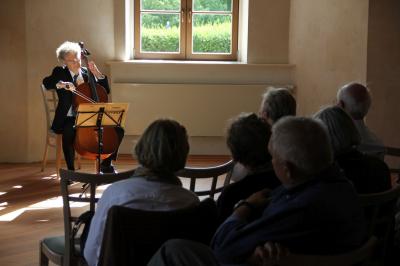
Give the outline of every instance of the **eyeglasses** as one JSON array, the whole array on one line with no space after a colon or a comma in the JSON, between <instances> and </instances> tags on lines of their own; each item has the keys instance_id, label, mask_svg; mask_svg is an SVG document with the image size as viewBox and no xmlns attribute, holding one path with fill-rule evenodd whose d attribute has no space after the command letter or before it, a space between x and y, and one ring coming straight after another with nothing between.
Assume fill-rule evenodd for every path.
<instances>
[{"instance_id":1,"label":"eyeglasses","mask_svg":"<svg viewBox=\"0 0 400 266\"><path fill-rule=\"evenodd\" d=\"M64 59L63 61L66 63L68 63L72 64L80 62L80 59L76 59L68 60Z\"/></svg>"}]
</instances>

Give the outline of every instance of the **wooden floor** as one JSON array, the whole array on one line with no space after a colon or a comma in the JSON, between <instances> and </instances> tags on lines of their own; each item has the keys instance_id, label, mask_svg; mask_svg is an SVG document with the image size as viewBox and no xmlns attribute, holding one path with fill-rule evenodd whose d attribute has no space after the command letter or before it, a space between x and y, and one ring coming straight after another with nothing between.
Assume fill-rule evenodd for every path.
<instances>
[{"instance_id":1,"label":"wooden floor","mask_svg":"<svg viewBox=\"0 0 400 266\"><path fill-rule=\"evenodd\" d=\"M49 163L44 172L40 172L40 163L32 163L28 164L0 164L0 266L38 265L39 244L39 240L46 236L59 235L63 235L62 200L61 202L59 182L56 177L54 163ZM197 166L210 166L220 164L229 160L227 156L193 156L189 158L188 165ZM115 165L119 171L128 170L136 167L137 163L127 155L120 156L119 160ZM93 162L87 161L83 161L81 171L90 172L94 172L94 166ZM74 208L73 212L81 212L87 209L87 205L82 207ZM77 193L80 189L80 185L76 185ZM187 182L183 184L187 188Z\"/></svg>"}]
</instances>

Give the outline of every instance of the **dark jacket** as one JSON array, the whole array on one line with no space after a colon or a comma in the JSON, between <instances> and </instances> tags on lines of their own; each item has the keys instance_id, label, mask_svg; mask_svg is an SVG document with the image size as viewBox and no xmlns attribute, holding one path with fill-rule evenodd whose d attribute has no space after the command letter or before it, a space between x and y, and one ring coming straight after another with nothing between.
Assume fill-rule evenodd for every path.
<instances>
[{"instance_id":1,"label":"dark jacket","mask_svg":"<svg viewBox=\"0 0 400 266\"><path fill-rule=\"evenodd\" d=\"M366 224L363 212L359 204L358 198L353 186L343 175L337 166L332 166L321 173L311 181L289 189L281 186L273 191L270 204L266 207L261 217L251 222L243 220L233 214L219 227L212 241L212 247L219 262L225 264L239 264L245 262L258 245L262 245L268 241L280 243L294 253L305 254L337 254L349 251L359 247L367 240Z\"/></svg>"},{"instance_id":2,"label":"dark jacket","mask_svg":"<svg viewBox=\"0 0 400 266\"><path fill-rule=\"evenodd\" d=\"M357 192L361 194L368 193L376 193L385 191L391 189L391 181L390 172L388 167L385 162L382 161L376 157L370 155L364 154L353 148L351 151L344 153L340 155L336 155L336 160L339 165L343 170L345 175L353 184Z\"/></svg>"},{"instance_id":3,"label":"dark jacket","mask_svg":"<svg viewBox=\"0 0 400 266\"><path fill-rule=\"evenodd\" d=\"M247 175L242 179L225 187L218 199L217 203L217 207L219 216L219 220L221 223L232 214L234 206L237 202L250 196L254 193L259 191L265 188L268 188L272 190L282 184L276 176L271 164L270 169L266 169L260 172L255 173Z\"/></svg>"},{"instance_id":4,"label":"dark jacket","mask_svg":"<svg viewBox=\"0 0 400 266\"><path fill-rule=\"evenodd\" d=\"M68 82L72 82L73 80L69 70L66 66L62 67L58 66L53 69L53 70L51 75L43 79L43 84L48 91L52 89L56 90L58 97L58 104L55 113L54 119L51 128L55 133L59 134L63 133L64 125L67 114L72 104L73 100L73 93L67 90L63 89L56 89L56 84L60 81ZM107 77L104 79L100 79L96 82L104 87L109 94L110 90ZM85 68L81 68L83 78L86 83L88 80L88 70Z\"/></svg>"}]
</instances>

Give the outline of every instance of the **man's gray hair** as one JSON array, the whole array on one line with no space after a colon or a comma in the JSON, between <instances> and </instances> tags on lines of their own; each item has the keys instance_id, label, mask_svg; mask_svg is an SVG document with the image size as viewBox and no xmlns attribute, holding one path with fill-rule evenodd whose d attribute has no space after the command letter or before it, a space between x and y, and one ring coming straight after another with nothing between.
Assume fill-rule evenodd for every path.
<instances>
[{"instance_id":1,"label":"man's gray hair","mask_svg":"<svg viewBox=\"0 0 400 266\"><path fill-rule=\"evenodd\" d=\"M361 140L360 135L352 119L347 112L338 106L330 106L322 109L315 114L314 118L321 120L327 128L330 136L332 147L336 155L345 152L349 150L353 147L360 144Z\"/></svg>"},{"instance_id":2,"label":"man's gray hair","mask_svg":"<svg viewBox=\"0 0 400 266\"><path fill-rule=\"evenodd\" d=\"M295 99L288 89L284 88L279 88L269 87L262 97L261 112L263 113L265 112L272 121L275 122L282 117L290 115L292 116L296 115L296 101Z\"/></svg>"},{"instance_id":3,"label":"man's gray hair","mask_svg":"<svg viewBox=\"0 0 400 266\"><path fill-rule=\"evenodd\" d=\"M371 103L371 98L369 90L363 85L359 83L352 82L352 83L347 84L338 90L337 95L337 102L343 102L345 110L350 114L352 118L356 120L360 120L364 118L367 114L369 110Z\"/></svg>"},{"instance_id":4,"label":"man's gray hair","mask_svg":"<svg viewBox=\"0 0 400 266\"><path fill-rule=\"evenodd\" d=\"M293 117L289 116L281 119L273 125L270 147L274 157L276 155L282 160L290 163L296 167L298 171L305 175L312 175L317 173L328 167L333 161L333 155L328 134L325 127L321 122L311 118L299 117Z\"/></svg>"},{"instance_id":5,"label":"man's gray hair","mask_svg":"<svg viewBox=\"0 0 400 266\"><path fill-rule=\"evenodd\" d=\"M81 48L78 43L66 41L66 42L63 43L57 48L56 53L58 60L64 60L66 54L71 53L72 53L76 54L79 59L81 56Z\"/></svg>"}]
</instances>

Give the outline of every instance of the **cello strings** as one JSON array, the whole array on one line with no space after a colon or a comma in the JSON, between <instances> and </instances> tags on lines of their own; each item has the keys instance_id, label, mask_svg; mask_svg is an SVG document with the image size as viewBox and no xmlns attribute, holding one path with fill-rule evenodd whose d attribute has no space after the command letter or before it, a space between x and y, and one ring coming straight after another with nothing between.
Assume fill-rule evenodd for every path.
<instances>
[{"instance_id":1,"label":"cello strings","mask_svg":"<svg viewBox=\"0 0 400 266\"><path fill-rule=\"evenodd\" d=\"M72 91L73 93L77 95L91 103L96 103L96 101L95 101L83 94L77 91Z\"/></svg>"}]
</instances>

